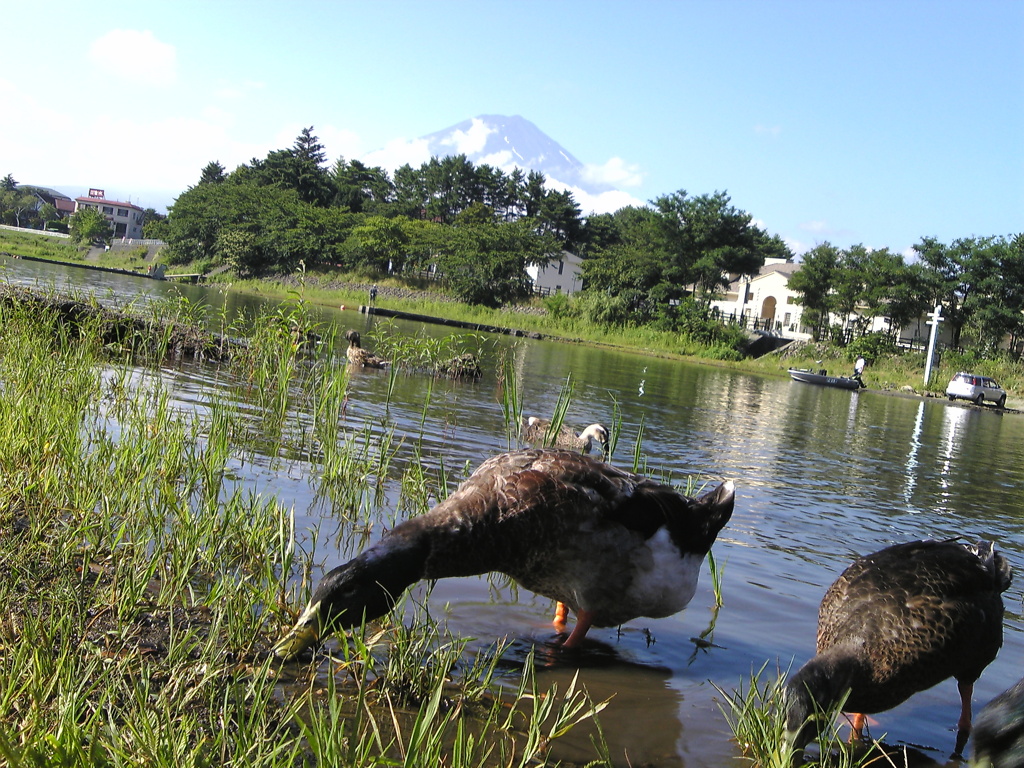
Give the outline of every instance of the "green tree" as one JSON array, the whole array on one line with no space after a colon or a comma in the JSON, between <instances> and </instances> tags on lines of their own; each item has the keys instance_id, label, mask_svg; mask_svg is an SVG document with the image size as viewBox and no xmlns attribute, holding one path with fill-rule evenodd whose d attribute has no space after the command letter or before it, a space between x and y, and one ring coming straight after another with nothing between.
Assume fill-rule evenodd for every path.
<instances>
[{"instance_id":1,"label":"green tree","mask_svg":"<svg viewBox=\"0 0 1024 768\"><path fill-rule=\"evenodd\" d=\"M889 317L890 328L894 333L920 317L929 308L921 286L919 265L907 265L901 255L892 253L886 248L872 250L867 256L862 266L864 274L863 282L864 286L860 300L866 318Z\"/></svg>"},{"instance_id":2,"label":"green tree","mask_svg":"<svg viewBox=\"0 0 1024 768\"><path fill-rule=\"evenodd\" d=\"M18 182L14 178L12 174L8 173L0 182L0 191L8 191L8 192L16 190L18 186Z\"/></svg>"},{"instance_id":3,"label":"green tree","mask_svg":"<svg viewBox=\"0 0 1024 768\"><path fill-rule=\"evenodd\" d=\"M833 293L837 274L840 267L840 250L826 242L812 249L803 255L801 269L793 274L788 283L789 289L801 295L800 302L803 307L803 324L813 327L813 335L816 341L821 339L828 326L829 316L834 307Z\"/></svg>"},{"instance_id":4,"label":"green tree","mask_svg":"<svg viewBox=\"0 0 1024 768\"><path fill-rule=\"evenodd\" d=\"M43 224L44 228L46 224L55 221L59 219L59 212L53 204L47 202L41 206L38 213L39 217Z\"/></svg>"},{"instance_id":5,"label":"green tree","mask_svg":"<svg viewBox=\"0 0 1024 768\"><path fill-rule=\"evenodd\" d=\"M385 218L381 216L374 216L352 229L352 235L358 242L365 265L382 272L403 271L408 236L401 220L394 218Z\"/></svg>"},{"instance_id":6,"label":"green tree","mask_svg":"<svg viewBox=\"0 0 1024 768\"><path fill-rule=\"evenodd\" d=\"M148 207L144 211L144 215L143 236L148 239L167 240L168 231L167 216L158 212L154 208Z\"/></svg>"},{"instance_id":7,"label":"green tree","mask_svg":"<svg viewBox=\"0 0 1024 768\"><path fill-rule=\"evenodd\" d=\"M347 207L352 213L371 212L383 212L394 192L394 187L386 171L380 167L370 167L357 160L347 161L343 158L338 158L329 178L333 187L332 205Z\"/></svg>"},{"instance_id":8,"label":"green tree","mask_svg":"<svg viewBox=\"0 0 1024 768\"><path fill-rule=\"evenodd\" d=\"M86 207L78 210L71 216L69 224L69 233L73 242L80 245L107 240L112 236L112 228L106 218L95 208Z\"/></svg>"},{"instance_id":9,"label":"green tree","mask_svg":"<svg viewBox=\"0 0 1024 768\"><path fill-rule=\"evenodd\" d=\"M1001 237L971 238L970 268L974 274L976 290L964 299L963 309L982 349L991 355L1009 337L1020 336L1024 324L1024 243L1019 235L1011 241Z\"/></svg>"},{"instance_id":10,"label":"green tree","mask_svg":"<svg viewBox=\"0 0 1024 768\"><path fill-rule=\"evenodd\" d=\"M28 217L33 214L38 203L38 198L26 188L16 188L11 190L0 191L0 216L5 224L21 227L26 225Z\"/></svg>"},{"instance_id":11,"label":"green tree","mask_svg":"<svg viewBox=\"0 0 1024 768\"><path fill-rule=\"evenodd\" d=\"M948 325L953 346L960 347L962 334L978 307L986 301L986 294L982 284L988 276L989 268L988 259L976 238L960 238L947 245L932 237L926 237L913 247L927 271L926 285L930 290L932 305L942 304L944 316Z\"/></svg>"},{"instance_id":12,"label":"green tree","mask_svg":"<svg viewBox=\"0 0 1024 768\"><path fill-rule=\"evenodd\" d=\"M328 173L322 166L325 156L323 148L310 127L302 129L292 148L271 151L263 160L254 158L248 165L239 167L229 178L238 183L277 187L282 189L295 191L303 202L321 206L329 205L334 194Z\"/></svg>"},{"instance_id":13,"label":"green tree","mask_svg":"<svg viewBox=\"0 0 1024 768\"><path fill-rule=\"evenodd\" d=\"M394 190L391 208L396 214L406 216L412 219L426 219L427 194L425 180L421 170L414 169L407 163L394 171Z\"/></svg>"},{"instance_id":14,"label":"green tree","mask_svg":"<svg viewBox=\"0 0 1024 768\"><path fill-rule=\"evenodd\" d=\"M583 225L580 208L568 191L549 191L544 194L537 213L533 218L539 233L553 235L565 249L575 252L583 242Z\"/></svg>"},{"instance_id":15,"label":"green tree","mask_svg":"<svg viewBox=\"0 0 1024 768\"><path fill-rule=\"evenodd\" d=\"M437 223L418 218L410 219L403 216L397 216L395 220L400 223L404 230L406 242L403 269L426 270L435 260L436 255L442 251L447 241L446 234L447 228Z\"/></svg>"},{"instance_id":16,"label":"green tree","mask_svg":"<svg viewBox=\"0 0 1024 768\"><path fill-rule=\"evenodd\" d=\"M532 294L532 285L525 268L530 261L545 258L548 243L534 232L526 221L484 225L472 224L450 228L438 260L446 281L455 295L462 301L492 307L523 300Z\"/></svg>"},{"instance_id":17,"label":"green tree","mask_svg":"<svg viewBox=\"0 0 1024 768\"><path fill-rule=\"evenodd\" d=\"M676 287L675 291L666 288L663 293L674 298L681 298L685 286L691 285L702 290L705 295L711 295L729 282L729 275L755 274L763 263L767 253L778 253L781 240L773 240L753 224L749 214L730 205L730 198L725 192L689 197L684 189L658 198L653 202L660 215L660 229L668 259L662 278Z\"/></svg>"},{"instance_id":18,"label":"green tree","mask_svg":"<svg viewBox=\"0 0 1024 768\"><path fill-rule=\"evenodd\" d=\"M224 166L219 161L212 161L203 168L199 182L201 184L209 183L211 184L223 182L226 179Z\"/></svg>"},{"instance_id":19,"label":"green tree","mask_svg":"<svg viewBox=\"0 0 1024 768\"><path fill-rule=\"evenodd\" d=\"M627 207L613 213L608 220L602 220L603 227L600 238L592 237L592 244L586 248L581 270L587 293L597 292L622 299L613 306L627 308L637 322L647 322L653 317L655 304L660 301L666 302L675 296L664 296L662 291L656 290L665 283L664 270L670 256L665 252L660 230L659 214L649 208ZM604 307L607 302L591 301L592 307Z\"/></svg>"}]
</instances>

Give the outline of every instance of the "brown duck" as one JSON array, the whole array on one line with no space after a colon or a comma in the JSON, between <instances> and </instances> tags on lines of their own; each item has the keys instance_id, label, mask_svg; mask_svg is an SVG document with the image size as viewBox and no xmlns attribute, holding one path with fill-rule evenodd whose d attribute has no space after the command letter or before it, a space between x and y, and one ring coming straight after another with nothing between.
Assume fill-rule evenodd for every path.
<instances>
[{"instance_id":1,"label":"brown duck","mask_svg":"<svg viewBox=\"0 0 1024 768\"><path fill-rule=\"evenodd\" d=\"M388 362L382 357L366 350L361 347L360 338L360 334L354 330L348 330L344 336L349 342L349 346L346 351L346 355L349 363L355 366L360 367L383 368L387 366Z\"/></svg>"},{"instance_id":2,"label":"brown duck","mask_svg":"<svg viewBox=\"0 0 1024 768\"><path fill-rule=\"evenodd\" d=\"M304 613L275 647L276 655L289 659L336 630L353 627L387 613L405 589L420 580L501 572L530 590L559 602L576 612L577 623L563 645L578 646L591 626L613 627L640 616L665 617L682 610L694 595L701 563L734 509L734 486L730 480L699 498L688 497L669 487L570 450L530 449L498 455L484 462L452 495L422 516L403 522L356 558L328 573L319 583Z\"/></svg>"},{"instance_id":3,"label":"brown duck","mask_svg":"<svg viewBox=\"0 0 1024 768\"><path fill-rule=\"evenodd\" d=\"M588 453L592 450L594 443L598 444L604 454L608 454L609 442L609 434L607 428L597 422L585 428L581 433L576 433L570 426L562 425L551 441L553 447L568 448L584 453ZM522 440L527 443L540 443L546 439L551 425L550 421L531 416L524 419L521 431Z\"/></svg>"},{"instance_id":4,"label":"brown duck","mask_svg":"<svg viewBox=\"0 0 1024 768\"><path fill-rule=\"evenodd\" d=\"M812 717L816 711L831 709L849 692L844 709L852 714L853 736L860 737L865 715L891 709L915 694L952 677L957 680L962 705L957 728L966 736L971 726L971 699L974 683L1002 646L1003 592L1009 587L1012 569L988 541L972 544L948 540L911 542L892 546L854 561L827 591L820 606L817 635L817 655L805 664L787 684L787 743L798 750L816 737Z\"/></svg>"}]
</instances>

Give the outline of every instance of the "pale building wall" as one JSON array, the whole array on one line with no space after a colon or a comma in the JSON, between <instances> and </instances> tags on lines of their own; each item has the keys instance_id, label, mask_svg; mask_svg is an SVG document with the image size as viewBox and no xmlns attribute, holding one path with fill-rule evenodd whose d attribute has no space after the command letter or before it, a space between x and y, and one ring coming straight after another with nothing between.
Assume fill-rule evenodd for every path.
<instances>
[{"instance_id":1,"label":"pale building wall","mask_svg":"<svg viewBox=\"0 0 1024 768\"><path fill-rule=\"evenodd\" d=\"M533 281L535 290L546 295L558 293L570 294L582 290L583 284L580 268L582 259L578 256L567 251L563 251L558 259L542 267L534 265L527 268L527 272Z\"/></svg>"}]
</instances>

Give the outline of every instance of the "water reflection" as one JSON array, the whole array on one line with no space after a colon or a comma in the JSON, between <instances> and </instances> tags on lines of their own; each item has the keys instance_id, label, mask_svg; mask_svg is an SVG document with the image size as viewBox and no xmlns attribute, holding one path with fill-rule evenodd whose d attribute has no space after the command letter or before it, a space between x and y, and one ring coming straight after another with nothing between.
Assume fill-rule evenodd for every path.
<instances>
[{"instance_id":1,"label":"water reflection","mask_svg":"<svg viewBox=\"0 0 1024 768\"><path fill-rule=\"evenodd\" d=\"M904 494L905 503L909 510L913 506L912 500L917 482L918 454L921 448L921 438L925 409L925 404L922 400L918 405L917 413L910 442L910 448L906 462L906 484Z\"/></svg>"}]
</instances>

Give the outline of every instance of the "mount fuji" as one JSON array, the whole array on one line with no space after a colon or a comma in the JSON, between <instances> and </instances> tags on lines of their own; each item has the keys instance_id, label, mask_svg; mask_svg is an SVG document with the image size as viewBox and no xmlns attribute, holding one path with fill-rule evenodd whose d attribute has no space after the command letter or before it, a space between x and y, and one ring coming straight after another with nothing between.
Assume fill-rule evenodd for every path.
<instances>
[{"instance_id":1,"label":"mount fuji","mask_svg":"<svg viewBox=\"0 0 1024 768\"><path fill-rule=\"evenodd\" d=\"M584 214L612 212L626 206L643 206L644 202L616 188L608 179L635 186L639 184L640 173L616 157L601 167L584 164L530 121L520 116L480 115L408 142L399 141L362 159L370 165L379 165L392 170L407 161L415 167L432 158L463 154L475 165L487 164L508 173L517 168L527 171L538 171L545 176L547 188L571 193Z\"/></svg>"}]
</instances>

